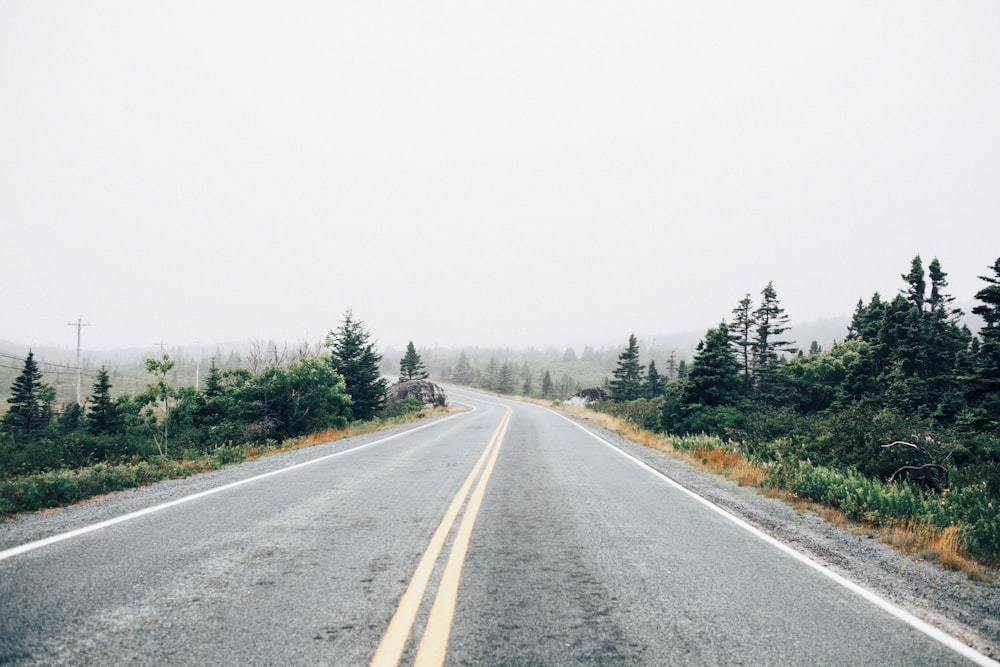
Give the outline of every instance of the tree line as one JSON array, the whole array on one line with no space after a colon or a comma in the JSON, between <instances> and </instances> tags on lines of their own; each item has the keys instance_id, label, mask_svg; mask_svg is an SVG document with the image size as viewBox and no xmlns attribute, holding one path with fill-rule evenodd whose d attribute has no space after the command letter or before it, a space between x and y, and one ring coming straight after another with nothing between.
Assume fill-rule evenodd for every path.
<instances>
[{"instance_id":1,"label":"tree line","mask_svg":"<svg viewBox=\"0 0 1000 667\"><path fill-rule=\"evenodd\" d=\"M972 311L985 322L978 335L960 322L963 314L947 291L947 275L936 258L925 268L919 255L913 259L898 293L887 299L878 294L857 303L845 340L824 351L815 341L804 351L790 338L791 326L772 283L763 288L755 305L749 293L737 303L730 316L705 333L684 378L664 382L654 364L642 367L636 337L631 336L620 356L610 384L611 403L599 408L617 414L647 430L678 435L706 433L771 470L775 479L784 475L806 496L821 499L839 498L853 487L871 489L886 483L896 490L869 492L870 498L843 500L857 515L890 523L923 511L923 520L960 525L971 551L996 561L1000 550L1000 468L1000 258L989 269ZM943 498L928 505L928 496Z\"/></svg>"},{"instance_id":2,"label":"tree line","mask_svg":"<svg viewBox=\"0 0 1000 667\"><path fill-rule=\"evenodd\" d=\"M62 468L77 468L97 463L193 457L242 444L274 445L289 438L376 418L386 409L387 382L378 369L381 358L365 325L348 310L338 328L330 332L321 353L299 355L294 361L277 354L270 360L264 356L250 367L220 369L213 360L200 387L171 385L170 378L175 361L166 354L144 361L151 381L141 393L114 395L108 368L101 366L84 406L71 401L57 410L53 388L46 383L30 350L21 372L12 383L8 410L0 420L0 478ZM420 374L420 357L408 359L410 373Z\"/></svg>"}]
</instances>

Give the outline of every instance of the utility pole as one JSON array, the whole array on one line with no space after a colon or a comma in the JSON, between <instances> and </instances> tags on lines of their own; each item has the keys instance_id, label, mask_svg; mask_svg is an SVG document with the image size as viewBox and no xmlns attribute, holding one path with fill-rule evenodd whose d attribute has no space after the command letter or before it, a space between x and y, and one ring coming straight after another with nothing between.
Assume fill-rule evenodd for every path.
<instances>
[{"instance_id":1,"label":"utility pole","mask_svg":"<svg viewBox=\"0 0 1000 667\"><path fill-rule=\"evenodd\" d=\"M76 396L76 401L78 405L82 405L81 396L82 366L81 368L81 338L82 328L85 326L91 326L90 323L82 323L82 314L75 323L71 322L66 324L69 326L73 326L77 327L77 373Z\"/></svg>"},{"instance_id":2,"label":"utility pole","mask_svg":"<svg viewBox=\"0 0 1000 667\"><path fill-rule=\"evenodd\" d=\"M152 344L160 347L160 351L161 357L164 355L164 351L166 344L161 340L161 341L157 343Z\"/></svg>"}]
</instances>

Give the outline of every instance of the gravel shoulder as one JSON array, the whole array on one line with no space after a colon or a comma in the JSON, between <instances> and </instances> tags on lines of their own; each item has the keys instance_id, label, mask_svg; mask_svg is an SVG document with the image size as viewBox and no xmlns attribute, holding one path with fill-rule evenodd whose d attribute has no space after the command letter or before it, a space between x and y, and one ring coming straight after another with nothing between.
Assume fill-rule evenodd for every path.
<instances>
[{"instance_id":1,"label":"gravel shoulder","mask_svg":"<svg viewBox=\"0 0 1000 667\"><path fill-rule=\"evenodd\" d=\"M566 414L570 418L635 458L644 462L680 484L842 576L879 595L919 618L939 628L994 660L1000 660L1000 586L972 581L964 574L946 570L935 564L904 555L873 537L853 534L846 529L831 523L813 511L799 511L781 500L773 499L721 477L695 468L686 462L628 440L591 422Z\"/></svg>"}]
</instances>

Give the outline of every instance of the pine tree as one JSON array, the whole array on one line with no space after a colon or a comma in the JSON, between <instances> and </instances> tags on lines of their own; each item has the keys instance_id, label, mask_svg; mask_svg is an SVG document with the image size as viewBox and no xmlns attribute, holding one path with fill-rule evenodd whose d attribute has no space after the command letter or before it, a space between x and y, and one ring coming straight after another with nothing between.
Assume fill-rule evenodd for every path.
<instances>
[{"instance_id":1,"label":"pine tree","mask_svg":"<svg viewBox=\"0 0 1000 667\"><path fill-rule=\"evenodd\" d=\"M926 285L925 276L920 256L918 255L912 259L910 272L900 276L906 281L908 286L903 292L909 302L915 306L918 310L922 311L924 303L926 290Z\"/></svg>"},{"instance_id":2,"label":"pine tree","mask_svg":"<svg viewBox=\"0 0 1000 667\"><path fill-rule=\"evenodd\" d=\"M642 393L644 398L652 399L662 395L664 392L664 378L659 373L656 367L655 360L651 360L642 386Z\"/></svg>"},{"instance_id":3,"label":"pine tree","mask_svg":"<svg viewBox=\"0 0 1000 667\"><path fill-rule=\"evenodd\" d=\"M742 384L739 365L731 345L731 335L725 322L721 322L718 328L710 329L697 348L697 353L688 371L683 391L683 404L690 405L722 406L735 404L739 399Z\"/></svg>"},{"instance_id":4,"label":"pine tree","mask_svg":"<svg viewBox=\"0 0 1000 667\"><path fill-rule=\"evenodd\" d=\"M991 420L995 422L1000 421L1000 257L991 268L995 275L979 277L988 284L975 294L975 298L981 303L972 309L973 313L983 318L984 325L980 332L980 343L978 351L975 355L975 368L968 394L971 401L983 408Z\"/></svg>"},{"instance_id":5,"label":"pine tree","mask_svg":"<svg viewBox=\"0 0 1000 667\"><path fill-rule=\"evenodd\" d=\"M554 394L554 386L550 371L546 370L543 375L541 388L542 396L545 398L552 398Z\"/></svg>"},{"instance_id":6,"label":"pine tree","mask_svg":"<svg viewBox=\"0 0 1000 667\"><path fill-rule=\"evenodd\" d=\"M793 341L782 340L781 336L789 330L789 318L781 307L773 284L769 282L761 292L762 298L760 305L752 314L755 327L752 343L754 383L759 396L766 398L774 398L774 393L777 389L777 370L780 358L778 353L785 352L794 353Z\"/></svg>"},{"instance_id":7,"label":"pine tree","mask_svg":"<svg viewBox=\"0 0 1000 667\"><path fill-rule=\"evenodd\" d=\"M3 425L16 441L29 442L39 436L47 424L43 422L43 409L42 400L43 386L41 373L31 351L28 351L21 374L12 382L11 395L7 400L10 407L2 419Z\"/></svg>"},{"instance_id":8,"label":"pine tree","mask_svg":"<svg viewBox=\"0 0 1000 667\"><path fill-rule=\"evenodd\" d=\"M87 413L87 425L89 432L93 435L105 435L119 432L121 425L117 407L111 395L111 385L107 368L103 365L98 371L89 402Z\"/></svg>"},{"instance_id":9,"label":"pine tree","mask_svg":"<svg viewBox=\"0 0 1000 667\"><path fill-rule=\"evenodd\" d=\"M476 383L476 374L463 349L460 353L460 356L451 379L458 384L468 386L474 386Z\"/></svg>"},{"instance_id":10,"label":"pine tree","mask_svg":"<svg viewBox=\"0 0 1000 667\"><path fill-rule=\"evenodd\" d=\"M204 387L202 391L206 398L214 398L222 395L223 391L222 376L220 369L216 365L215 359L213 356L208 373L205 379Z\"/></svg>"},{"instance_id":11,"label":"pine tree","mask_svg":"<svg viewBox=\"0 0 1000 667\"><path fill-rule=\"evenodd\" d=\"M482 379L482 388L483 388L489 391L496 391L499 386L499 372L500 368L497 360L491 356Z\"/></svg>"},{"instance_id":12,"label":"pine tree","mask_svg":"<svg viewBox=\"0 0 1000 667\"><path fill-rule=\"evenodd\" d=\"M610 383L612 400L619 402L635 400L642 396L642 368L639 361L639 346L636 338L633 333L629 338L626 348L618 357L618 367L613 371L614 378Z\"/></svg>"},{"instance_id":13,"label":"pine tree","mask_svg":"<svg viewBox=\"0 0 1000 667\"><path fill-rule=\"evenodd\" d=\"M665 378L665 382L668 383L678 379L679 374L678 369L679 369L675 351L672 349L668 358Z\"/></svg>"},{"instance_id":14,"label":"pine tree","mask_svg":"<svg viewBox=\"0 0 1000 667\"><path fill-rule=\"evenodd\" d=\"M509 394L514 393L515 383L515 373L511 364L506 360L500 368L498 376L497 389L500 393Z\"/></svg>"},{"instance_id":15,"label":"pine tree","mask_svg":"<svg viewBox=\"0 0 1000 667\"><path fill-rule=\"evenodd\" d=\"M752 388L752 372L753 344L751 336L755 322L750 294L746 294L733 311L734 317L729 327L733 343L736 348L738 358L740 362L744 385L743 389L744 393L749 394Z\"/></svg>"},{"instance_id":16,"label":"pine tree","mask_svg":"<svg viewBox=\"0 0 1000 667\"><path fill-rule=\"evenodd\" d=\"M346 389L352 400L351 414L354 420L371 420L385 404L387 382L379 373L379 363L382 357L375 350L368 331L363 322L355 319L350 308L345 314L340 327L329 335L327 344L331 352L330 361L336 371L344 378Z\"/></svg>"},{"instance_id":17,"label":"pine tree","mask_svg":"<svg viewBox=\"0 0 1000 667\"><path fill-rule=\"evenodd\" d=\"M422 380L427 378L428 374L425 369L423 362L420 356L417 352L412 341L407 344L406 351L400 362L400 374L399 381L404 382L412 380Z\"/></svg>"}]
</instances>

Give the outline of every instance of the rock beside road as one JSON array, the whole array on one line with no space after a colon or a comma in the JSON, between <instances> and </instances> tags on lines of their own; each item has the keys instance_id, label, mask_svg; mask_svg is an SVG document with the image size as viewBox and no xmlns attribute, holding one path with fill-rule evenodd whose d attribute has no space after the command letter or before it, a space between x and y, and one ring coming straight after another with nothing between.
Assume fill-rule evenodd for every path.
<instances>
[{"instance_id":1,"label":"rock beside road","mask_svg":"<svg viewBox=\"0 0 1000 667\"><path fill-rule=\"evenodd\" d=\"M425 407L432 407L440 401L439 396L443 396L446 402L447 394L440 386L427 380L412 380L390 386L387 390L386 397L388 401L399 400L409 398L415 398L423 403Z\"/></svg>"}]
</instances>

